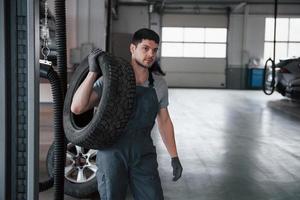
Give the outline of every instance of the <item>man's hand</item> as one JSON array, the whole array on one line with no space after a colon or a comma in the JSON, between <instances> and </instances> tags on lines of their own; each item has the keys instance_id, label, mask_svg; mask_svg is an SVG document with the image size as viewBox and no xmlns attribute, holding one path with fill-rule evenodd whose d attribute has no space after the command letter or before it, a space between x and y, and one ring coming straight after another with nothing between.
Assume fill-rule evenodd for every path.
<instances>
[{"instance_id":1,"label":"man's hand","mask_svg":"<svg viewBox=\"0 0 300 200\"><path fill-rule=\"evenodd\" d=\"M171 163L173 170L173 181L177 181L181 176L183 168L182 167L178 157L174 157L171 159Z\"/></svg>"},{"instance_id":2,"label":"man's hand","mask_svg":"<svg viewBox=\"0 0 300 200\"><path fill-rule=\"evenodd\" d=\"M92 72L97 72L95 73L100 74L101 72L100 67L98 61L98 59L97 59L100 54L104 52L100 49L98 48L96 49L95 49L90 53L88 57L89 71Z\"/></svg>"}]
</instances>

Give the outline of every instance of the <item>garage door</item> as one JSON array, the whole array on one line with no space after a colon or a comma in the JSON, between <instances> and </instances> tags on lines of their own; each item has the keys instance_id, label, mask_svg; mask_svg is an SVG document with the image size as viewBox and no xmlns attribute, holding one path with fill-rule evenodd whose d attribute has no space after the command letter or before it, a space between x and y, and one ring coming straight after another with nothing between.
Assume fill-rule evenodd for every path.
<instances>
[{"instance_id":1,"label":"garage door","mask_svg":"<svg viewBox=\"0 0 300 200\"><path fill-rule=\"evenodd\" d=\"M226 54L227 28L227 17L224 15L185 15L167 14L162 16L162 29L161 64L163 68L167 73L167 79L169 86L182 87L194 87L217 88L222 88L226 87L225 82Z\"/></svg>"}]
</instances>

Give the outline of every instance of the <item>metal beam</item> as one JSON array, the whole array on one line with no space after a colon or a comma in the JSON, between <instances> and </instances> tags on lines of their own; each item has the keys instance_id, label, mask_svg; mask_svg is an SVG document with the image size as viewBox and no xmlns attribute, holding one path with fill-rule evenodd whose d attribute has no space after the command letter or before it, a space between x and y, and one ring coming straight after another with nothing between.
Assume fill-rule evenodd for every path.
<instances>
[{"instance_id":1,"label":"metal beam","mask_svg":"<svg viewBox=\"0 0 300 200\"><path fill-rule=\"evenodd\" d=\"M6 125L6 80L5 76L6 74L6 70L5 65L6 67L5 44L5 4L4 0L0 0L0 116L0 158L4 158L5 161L6 153L6 136L7 132ZM0 199L6 199L6 162L0 162Z\"/></svg>"},{"instance_id":2,"label":"metal beam","mask_svg":"<svg viewBox=\"0 0 300 200\"><path fill-rule=\"evenodd\" d=\"M38 62L39 52L39 0L27 0L27 27L28 32L27 37L27 66L28 71L27 75L28 83L27 89L28 94L27 96L28 116L27 120L28 120L28 141L27 172L27 199L33 200L37 200L39 191L38 192L39 176L39 112L39 66Z\"/></svg>"},{"instance_id":3,"label":"metal beam","mask_svg":"<svg viewBox=\"0 0 300 200\"><path fill-rule=\"evenodd\" d=\"M242 2L244 2L248 4L269 5L273 5L274 1L275 0L266 0L262 1L256 0L222 0L173 0L125 0L120 0L119 3L121 5L146 5L155 3L158 4L164 3L166 5L177 5L181 4L190 5L237 5L241 3ZM278 3L278 4L283 5L300 5L300 1L296 0L286 0Z\"/></svg>"},{"instance_id":4,"label":"metal beam","mask_svg":"<svg viewBox=\"0 0 300 200\"><path fill-rule=\"evenodd\" d=\"M245 1L239 0L226 0L220 1L222 0L164 0L165 4L191 4L195 5L204 4L210 4L210 5L214 4L227 5L231 5L240 4L241 2L245 2L248 4L274 4L274 1L272 0L265 1L253 0L243 0ZM296 0L285 0L287 1L282 1L278 4L296 4L300 5L300 2Z\"/></svg>"}]
</instances>

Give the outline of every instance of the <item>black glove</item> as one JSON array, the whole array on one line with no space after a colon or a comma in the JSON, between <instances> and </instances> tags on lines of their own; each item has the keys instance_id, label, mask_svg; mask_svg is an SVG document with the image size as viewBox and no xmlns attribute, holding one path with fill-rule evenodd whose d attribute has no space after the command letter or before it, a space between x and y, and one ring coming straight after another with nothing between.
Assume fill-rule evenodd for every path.
<instances>
[{"instance_id":1,"label":"black glove","mask_svg":"<svg viewBox=\"0 0 300 200\"><path fill-rule=\"evenodd\" d=\"M177 181L181 176L183 168L182 167L178 157L174 157L171 159L171 163L173 170L173 181Z\"/></svg>"},{"instance_id":2,"label":"black glove","mask_svg":"<svg viewBox=\"0 0 300 200\"><path fill-rule=\"evenodd\" d=\"M102 53L104 52L100 49L98 48L96 49L95 49L90 53L88 57L89 71L91 72L95 72L99 74L101 73L100 66L98 62L98 56Z\"/></svg>"}]
</instances>

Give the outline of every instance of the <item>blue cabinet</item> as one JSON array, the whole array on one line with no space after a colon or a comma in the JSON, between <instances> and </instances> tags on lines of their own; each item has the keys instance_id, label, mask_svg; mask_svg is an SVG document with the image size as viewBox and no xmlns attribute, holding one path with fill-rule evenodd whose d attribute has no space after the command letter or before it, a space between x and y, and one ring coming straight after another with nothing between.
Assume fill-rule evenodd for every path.
<instances>
[{"instance_id":1,"label":"blue cabinet","mask_svg":"<svg viewBox=\"0 0 300 200\"><path fill-rule=\"evenodd\" d=\"M252 69L248 69L248 87L251 89L261 89L263 85L263 75L264 69L258 68L250 68Z\"/></svg>"}]
</instances>

